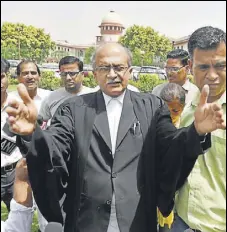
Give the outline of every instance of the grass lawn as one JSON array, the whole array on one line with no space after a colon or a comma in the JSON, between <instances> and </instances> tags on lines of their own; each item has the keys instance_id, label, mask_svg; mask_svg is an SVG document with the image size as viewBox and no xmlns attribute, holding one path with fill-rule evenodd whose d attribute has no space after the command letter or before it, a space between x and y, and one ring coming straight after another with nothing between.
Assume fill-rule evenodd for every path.
<instances>
[{"instance_id":1,"label":"grass lawn","mask_svg":"<svg viewBox=\"0 0 227 232\"><path fill-rule=\"evenodd\" d=\"M2 201L1 206L1 220L4 221L8 218L8 212L6 207L4 203ZM38 227L39 229L37 218L37 213L35 212L33 219L32 227L32 231L30 232L38 232Z\"/></svg>"}]
</instances>

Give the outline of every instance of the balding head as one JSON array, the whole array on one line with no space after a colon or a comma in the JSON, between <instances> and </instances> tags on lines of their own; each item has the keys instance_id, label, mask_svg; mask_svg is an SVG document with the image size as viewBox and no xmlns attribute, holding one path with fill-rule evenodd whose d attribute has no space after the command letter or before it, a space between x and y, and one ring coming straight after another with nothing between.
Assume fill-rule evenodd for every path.
<instances>
[{"instance_id":1,"label":"balding head","mask_svg":"<svg viewBox=\"0 0 227 232\"><path fill-rule=\"evenodd\" d=\"M108 43L100 46L96 51L93 58L93 70L94 76L102 91L109 96L113 97L117 97L121 95L125 90L127 88L128 82L131 76L132 67L131 66L131 56L127 49L121 45L117 43Z\"/></svg>"},{"instance_id":2,"label":"balding head","mask_svg":"<svg viewBox=\"0 0 227 232\"><path fill-rule=\"evenodd\" d=\"M105 43L99 46L96 50L92 58L92 64L93 70L95 70L97 61L97 57L102 58L100 57L107 56L111 53L111 55L114 54L121 56L125 56L127 60L127 63L129 67L132 65L132 55L130 51L130 50L123 46L119 43L109 42L110 43Z\"/></svg>"}]
</instances>

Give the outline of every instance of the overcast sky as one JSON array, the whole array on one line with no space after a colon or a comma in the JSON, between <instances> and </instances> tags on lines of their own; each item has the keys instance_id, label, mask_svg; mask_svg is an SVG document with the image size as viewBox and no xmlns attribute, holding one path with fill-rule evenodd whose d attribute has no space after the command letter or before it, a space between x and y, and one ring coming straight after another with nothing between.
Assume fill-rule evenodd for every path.
<instances>
[{"instance_id":1,"label":"overcast sky","mask_svg":"<svg viewBox=\"0 0 227 232\"><path fill-rule=\"evenodd\" d=\"M37 27L44 28L47 33L49 33L54 40L67 40L75 44L90 44L95 42L95 36L100 35L100 31L99 26L103 17L111 10L113 10L120 15L126 28L134 24L146 26L150 26L157 31L169 37L177 38L189 35L196 29L202 26L210 25L218 27L226 31L226 1L178 1L172 1L168 2L164 1L152 1L146 2L140 1L123 1L119 2L115 1L96 2L84 1L71 2L67 1L32 1L27 2L23 1L1 1L1 23L6 22L18 22Z\"/></svg>"}]
</instances>

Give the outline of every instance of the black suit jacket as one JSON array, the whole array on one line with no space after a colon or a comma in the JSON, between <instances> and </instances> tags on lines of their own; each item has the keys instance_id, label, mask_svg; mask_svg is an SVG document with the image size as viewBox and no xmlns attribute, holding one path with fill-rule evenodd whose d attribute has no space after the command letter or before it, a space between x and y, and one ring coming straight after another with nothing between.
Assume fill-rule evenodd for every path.
<instances>
[{"instance_id":1,"label":"black suit jacket","mask_svg":"<svg viewBox=\"0 0 227 232\"><path fill-rule=\"evenodd\" d=\"M81 194L83 186L83 178L90 147L91 138L94 127L98 132L97 141L103 141L100 146L106 146L111 150L110 137L104 100L101 91L77 97L72 97L62 104L57 111L48 130L43 131L37 126L28 149L25 149L23 142L19 139L16 141L23 152L26 150L29 176L35 199L40 210L47 220L63 223L65 216L65 232L77 232L77 222L80 209ZM127 104L124 104L119 129L116 150L120 144L127 148L126 137L127 133L131 126L134 115L139 120L144 143L140 155L140 165L142 165L138 179L142 180L144 188L141 194L140 204L144 204L147 215L146 227L142 232L156 231L157 226L156 217L157 219L156 210L157 206L166 217L172 209L174 194L176 190L185 180L189 174L199 154L202 154L205 147L201 146L199 137L195 130L194 125L178 130L172 124L167 106L158 98L153 95L149 94L136 93L126 89L126 96L129 96L130 100ZM127 108L131 103L134 111L133 117ZM127 227L133 228L133 223ZM99 231L95 227L93 231ZM105 149L100 147L100 150Z\"/></svg>"}]
</instances>

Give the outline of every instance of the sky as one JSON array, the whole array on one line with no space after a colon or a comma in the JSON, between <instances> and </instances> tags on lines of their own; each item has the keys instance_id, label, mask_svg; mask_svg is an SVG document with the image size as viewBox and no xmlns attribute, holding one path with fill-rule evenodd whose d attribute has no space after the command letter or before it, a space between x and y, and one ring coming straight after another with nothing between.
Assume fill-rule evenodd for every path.
<instances>
[{"instance_id":1,"label":"sky","mask_svg":"<svg viewBox=\"0 0 227 232\"><path fill-rule=\"evenodd\" d=\"M200 27L209 25L221 28L226 32L226 1L159 1L107 1L103 2L99 1L71 1L73 2L65 1L1 1L1 25L5 22L22 23L45 29L46 33L50 34L53 40L66 40L74 44L90 44L95 43L96 36L100 35L100 30L98 27L101 23L103 17L112 9L121 16L123 24L127 28L133 25L150 26L161 34L173 38L178 38L189 35L195 30Z\"/></svg>"}]
</instances>

